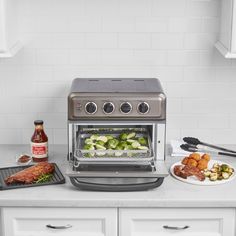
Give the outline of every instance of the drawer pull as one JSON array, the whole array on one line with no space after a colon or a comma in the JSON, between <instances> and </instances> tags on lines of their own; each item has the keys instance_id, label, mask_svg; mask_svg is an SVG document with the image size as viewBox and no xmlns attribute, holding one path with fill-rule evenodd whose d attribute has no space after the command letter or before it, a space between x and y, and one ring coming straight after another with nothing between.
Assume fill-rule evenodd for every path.
<instances>
[{"instance_id":1,"label":"drawer pull","mask_svg":"<svg viewBox=\"0 0 236 236\"><path fill-rule=\"evenodd\" d=\"M171 230L184 230L190 228L190 226L178 227L176 227L164 225L163 228Z\"/></svg>"},{"instance_id":2,"label":"drawer pull","mask_svg":"<svg viewBox=\"0 0 236 236\"><path fill-rule=\"evenodd\" d=\"M55 229L67 229L72 227L73 226L69 224L62 226L54 226L49 224L45 226L48 228Z\"/></svg>"}]
</instances>

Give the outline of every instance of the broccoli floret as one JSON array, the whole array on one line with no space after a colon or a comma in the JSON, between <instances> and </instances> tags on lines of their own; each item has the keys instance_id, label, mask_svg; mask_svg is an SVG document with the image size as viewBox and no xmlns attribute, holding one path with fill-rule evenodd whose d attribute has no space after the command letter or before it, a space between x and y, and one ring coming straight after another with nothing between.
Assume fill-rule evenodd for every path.
<instances>
[{"instance_id":1,"label":"broccoli floret","mask_svg":"<svg viewBox=\"0 0 236 236\"><path fill-rule=\"evenodd\" d=\"M128 139L127 142L131 144L131 143L136 142L136 140Z\"/></svg>"},{"instance_id":2,"label":"broccoli floret","mask_svg":"<svg viewBox=\"0 0 236 236\"><path fill-rule=\"evenodd\" d=\"M139 137L141 138L138 138L138 142L142 145L146 146L148 142L147 143L147 139L143 137Z\"/></svg>"},{"instance_id":3,"label":"broccoli floret","mask_svg":"<svg viewBox=\"0 0 236 236\"><path fill-rule=\"evenodd\" d=\"M140 146L141 146L139 142L136 141L132 143L131 146L135 149L136 149Z\"/></svg>"},{"instance_id":4,"label":"broccoli floret","mask_svg":"<svg viewBox=\"0 0 236 236\"><path fill-rule=\"evenodd\" d=\"M120 142L116 139L112 139L108 141L108 148L110 148L115 149L116 147L119 143Z\"/></svg>"},{"instance_id":5,"label":"broccoli floret","mask_svg":"<svg viewBox=\"0 0 236 236\"><path fill-rule=\"evenodd\" d=\"M99 140L104 142L105 144L108 140L106 136L99 136L99 138L98 136L96 140L99 141Z\"/></svg>"},{"instance_id":6,"label":"broccoli floret","mask_svg":"<svg viewBox=\"0 0 236 236\"><path fill-rule=\"evenodd\" d=\"M100 136L97 134L93 134L95 135L91 135L90 139L93 140L98 140L96 139Z\"/></svg>"},{"instance_id":7,"label":"broccoli floret","mask_svg":"<svg viewBox=\"0 0 236 236\"><path fill-rule=\"evenodd\" d=\"M94 146L90 144L86 144L85 146L84 144L84 150L95 150Z\"/></svg>"},{"instance_id":8,"label":"broccoli floret","mask_svg":"<svg viewBox=\"0 0 236 236\"><path fill-rule=\"evenodd\" d=\"M133 131L131 134L130 132L127 136L127 139L131 139L135 137L136 135L135 131L134 133Z\"/></svg>"},{"instance_id":9,"label":"broccoli floret","mask_svg":"<svg viewBox=\"0 0 236 236\"><path fill-rule=\"evenodd\" d=\"M104 146L105 144L106 143L100 140L97 140L96 143L96 145L99 145Z\"/></svg>"},{"instance_id":10,"label":"broccoli floret","mask_svg":"<svg viewBox=\"0 0 236 236\"><path fill-rule=\"evenodd\" d=\"M127 138L128 134L126 133L121 133L120 135L120 139L123 140L127 140Z\"/></svg>"},{"instance_id":11,"label":"broccoli floret","mask_svg":"<svg viewBox=\"0 0 236 236\"><path fill-rule=\"evenodd\" d=\"M116 151L115 154L115 156L120 156L124 153L121 151ZM118 146L117 144L116 150L123 150L123 147L119 144Z\"/></svg>"},{"instance_id":12,"label":"broccoli floret","mask_svg":"<svg viewBox=\"0 0 236 236\"><path fill-rule=\"evenodd\" d=\"M133 150L133 149L132 145L128 145L123 149L126 150Z\"/></svg>"},{"instance_id":13,"label":"broccoli floret","mask_svg":"<svg viewBox=\"0 0 236 236\"><path fill-rule=\"evenodd\" d=\"M109 135L104 136L108 139L106 140L110 140L115 138L113 137L115 136Z\"/></svg>"},{"instance_id":14,"label":"broccoli floret","mask_svg":"<svg viewBox=\"0 0 236 236\"><path fill-rule=\"evenodd\" d=\"M121 145L125 150L126 146L130 145L125 141L122 141L118 144Z\"/></svg>"},{"instance_id":15,"label":"broccoli floret","mask_svg":"<svg viewBox=\"0 0 236 236\"><path fill-rule=\"evenodd\" d=\"M86 138L85 140L85 144L93 144L93 140L89 138Z\"/></svg>"},{"instance_id":16,"label":"broccoli floret","mask_svg":"<svg viewBox=\"0 0 236 236\"><path fill-rule=\"evenodd\" d=\"M101 145L97 144L95 145L97 150L106 150L106 147L105 147Z\"/></svg>"}]
</instances>

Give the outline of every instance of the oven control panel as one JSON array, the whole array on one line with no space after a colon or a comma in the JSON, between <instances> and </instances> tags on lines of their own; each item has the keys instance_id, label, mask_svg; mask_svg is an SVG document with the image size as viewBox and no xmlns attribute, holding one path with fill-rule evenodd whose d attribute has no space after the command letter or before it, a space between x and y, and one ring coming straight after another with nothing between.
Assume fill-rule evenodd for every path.
<instances>
[{"instance_id":1,"label":"oven control panel","mask_svg":"<svg viewBox=\"0 0 236 236\"><path fill-rule=\"evenodd\" d=\"M114 118L126 117L128 118L133 117L137 118L148 117L152 117L156 118L165 119L166 109L166 99L164 95L160 94L159 96L135 97L134 96L125 98L126 97L113 97L109 98L105 96L88 96L90 97L76 96L72 97L68 102L69 114L69 119L75 120L81 118L103 118L107 117Z\"/></svg>"}]
</instances>

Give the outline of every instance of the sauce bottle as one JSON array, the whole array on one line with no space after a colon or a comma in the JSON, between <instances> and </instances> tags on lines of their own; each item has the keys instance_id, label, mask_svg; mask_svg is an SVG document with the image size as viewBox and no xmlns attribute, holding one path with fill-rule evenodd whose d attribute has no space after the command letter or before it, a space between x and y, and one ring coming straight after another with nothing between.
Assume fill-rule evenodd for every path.
<instances>
[{"instance_id":1,"label":"sauce bottle","mask_svg":"<svg viewBox=\"0 0 236 236\"><path fill-rule=\"evenodd\" d=\"M43 125L43 121L41 120L34 120L35 130L31 139L31 150L32 158L34 162L41 162L48 161L48 138L44 131Z\"/></svg>"}]
</instances>

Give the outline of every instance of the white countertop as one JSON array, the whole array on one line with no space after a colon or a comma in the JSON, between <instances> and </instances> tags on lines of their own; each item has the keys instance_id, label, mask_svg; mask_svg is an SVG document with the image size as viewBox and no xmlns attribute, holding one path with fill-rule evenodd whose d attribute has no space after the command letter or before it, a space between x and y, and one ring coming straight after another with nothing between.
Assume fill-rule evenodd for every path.
<instances>
[{"instance_id":1,"label":"white countertop","mask_svg":"<svg viewBox=\"0 0 236 236\"><path fill-rule=\"evenodd\" d=\"M139 192L101 192L81 191L75 188L66 176L66 184L26 188L0 191L0 206L22 206L45 207L236 207L236 179L223 185L213 186L199 186L187 184L179 181L170 176L168 176L160 187L152 190ZM29 146L13 145L0 145L0 167L16 166L15 159L16 155L29 150ZM51 147L50 161L58 163L58 165L64 175L67 162L67 149L65 145L59 145L57 146ZM236 167L236 158L222 157L214 157L214 159L222 160ZM166 163L168 167L173 163L179 160L179 158L173 157L168 157Z\"/></svg>"}]
</instances>

